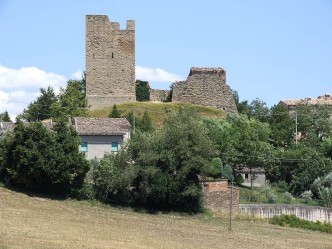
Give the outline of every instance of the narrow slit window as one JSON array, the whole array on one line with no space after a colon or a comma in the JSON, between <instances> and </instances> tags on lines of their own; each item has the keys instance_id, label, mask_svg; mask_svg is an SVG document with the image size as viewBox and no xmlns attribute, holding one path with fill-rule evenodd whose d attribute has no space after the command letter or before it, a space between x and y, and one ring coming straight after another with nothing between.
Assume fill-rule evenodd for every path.
<instances>
[{"instance_id":1,"label":"narrow slit window","mask_svg":"<svg viewBox=\"0 0 332 249\"><path fill-rule=\"evenodd\" d=\"M112 60L114 57L114 53L112 51Z\"/></svg>"}]
</instances>

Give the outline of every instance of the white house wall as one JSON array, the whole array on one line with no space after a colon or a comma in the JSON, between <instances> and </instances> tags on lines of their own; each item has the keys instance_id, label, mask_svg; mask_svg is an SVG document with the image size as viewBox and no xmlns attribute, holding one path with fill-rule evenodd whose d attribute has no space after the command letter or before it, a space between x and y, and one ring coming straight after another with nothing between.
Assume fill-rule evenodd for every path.
<instances>
[{"instance_id":1,"label":"white house wall","mask_svg":"<svg viewBox=\"0 0 332 249\"><path fill-rule=\"evenodd\" d=\"M117 142L118 144L118 150L120 150L123 144L123 136L119 135L115 136L115 135L110 136L102 135L92 135L86 136L80 136L81 142L87 142L87 148L86 157L88 160L98 158L96 159L101 159L105 154L109 153L113 153L115 152L111 152L112 146L112 142Z\"/></svg>"}]
</instances>

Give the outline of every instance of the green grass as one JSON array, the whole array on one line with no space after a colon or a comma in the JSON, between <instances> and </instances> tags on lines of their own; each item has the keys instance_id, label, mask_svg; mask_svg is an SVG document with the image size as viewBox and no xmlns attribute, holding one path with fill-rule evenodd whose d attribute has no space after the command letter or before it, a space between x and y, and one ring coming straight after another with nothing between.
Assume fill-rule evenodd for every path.
<instances>
[{"instance_id":1,"label":"green grass","mask_svg":"<svg viewBox=\"0 0 332 249\"><path fill-rule=\"evenodd\" d=\"M304 220L299 218L294 215L286 215L284 214L280 216L274 216L274 217L270 219L270 223L275 225L284 226L288 226L294 228L299 228L328 233L332 234L332 225L327 223L323 223L319 222L320 221L315 222Z\"/></svg>"},{"instance_id":2,"label":"green grass","mask_svg":"<svg viewBox=\"0 0 332 249\"><path fill-rule=\"evenodd\" d=\"M213 108L196 105L183 103L177 103L167 102L163 103L149 102L131 102L117 105L117 108L122 112L121 116L125 118L127 114L131 112L135 113L135 116L142 117L145 111L149 113L152 119L153 124L157 127L161 125L164 121L167 112L174 111L178 111L182 107L188 107L192 108L196 110L198 114L204 117L217 118L223 118L227 115L224 111ZM88 111L88 115L91 117L108 117L112 109L112 105L111 107L101 109L91 110Z\"/></svg>"}]
</instances>

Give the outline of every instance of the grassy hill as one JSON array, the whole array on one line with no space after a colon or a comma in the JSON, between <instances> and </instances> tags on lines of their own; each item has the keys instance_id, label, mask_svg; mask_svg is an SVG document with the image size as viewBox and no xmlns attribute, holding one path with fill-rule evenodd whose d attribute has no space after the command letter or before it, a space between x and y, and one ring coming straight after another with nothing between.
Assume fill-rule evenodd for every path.
<instances>
[{"instance_id":1,"label":"grassy hill","mask_svg":"<svg viewBox=\"0 0 332 249\"><path fill-rule=\"evenodd\" d=\"M130 102L128 103L120 104L116 106L122 113L122 117L125 117L128 113L133 112L137 117L142 117L145 111L149 113L152 119L153 124L157 126L162 124L164 120L166 113L173 110L178 110L182 107L190 107L196 110L199 115L206 117L217 118L221 118L225 117L226 113L224 111L213 108L190 104L180 103L167 103L145 102ZM88 115L91 117L108 117L113 107L112 106L103 109L89 110Z\"/></svg>"},{"instance_id":2,"label":"grassy hill","mask_svg":"<svg viewBox=\"0 0 332 249\"><path fill-rule=\"evenodd\" d=\"M228 232L228 220L224 218L219 218L204 214L194 215L166 214L150 214L123 209L119 209L96 203L80 202L72 200L53 200L29 193L19 193L0 186L0 249L21 248L45 249L52 248L62 249L95 248L166 248L196 248L225 248L229 249L242 248L250 249L299 248L332 248L332 236L328 234L304 230L294 229L271 225L264 221L237 220L233 222L233 232Z\"/></svg>"}]
</instances>

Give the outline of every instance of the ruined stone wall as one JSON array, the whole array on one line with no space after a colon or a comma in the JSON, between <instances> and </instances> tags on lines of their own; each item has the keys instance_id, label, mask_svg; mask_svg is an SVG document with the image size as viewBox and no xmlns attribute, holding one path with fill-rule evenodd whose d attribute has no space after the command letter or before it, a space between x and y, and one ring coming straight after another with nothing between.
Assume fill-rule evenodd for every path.
<instances>
[{"instance_id":1,"label":"ruined stone wall","mask_svg":"<svg viewBox=\"0 0 332 249\"><path fill-rule=\"evenodd\" d=\"M181 81L173 83L172 102L180 102L189 103L206 106L212 107L230 112L238 113L236 106L233 95L230 88L226 83L226 73L224 69L220 68L202 68L192 67L190 71L189 75L186 81Z\"/></svg>"},{"instance_id":2,"label":"ruined stone wall","mask_svg":"<svg viewBox=\"0 0 332 249\"><path fill-rule=\"evenodd\" d=\"M127 21L127 26L125 30L120 30L120 25L116 22L110 22L108 16L104 15L86 15L86 92L88 103L94 109L111 106L115 103L120 103L134 101L136 100L135 93L135 22L132 20Z\"/></svg>"},{"instance_id":3,"label":"ruined stone wall","mask_svg":"<svg viewBox=\"0 0 332 249\"><path fill-rule=\"evenodd\" d=\"M150 101L157 102L164 102L169 100L170 94L170 90L151 89L150 87Z\"/></svg>"},{"instance_id":4,"label":"ruined stone wall","mask_svg":"<svg viewBox=\"0 0 332 249\"><path fill-rule=\"evenodd\" d=\"M205 208L207 208L214 211L219 211L228 212L230 208L231 202L231 198L232 188L228 186L228 184L227 180L224 180L220 181L211 181L207 182L207 181L202 183L203 191L203 196L204 204ZM232 210L234 211L238 211L239 209L239 189L234 187L233 186L233 191Z\"/></svg>"}]
</instances>

